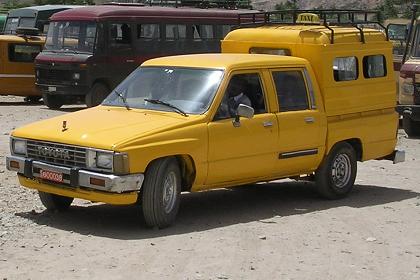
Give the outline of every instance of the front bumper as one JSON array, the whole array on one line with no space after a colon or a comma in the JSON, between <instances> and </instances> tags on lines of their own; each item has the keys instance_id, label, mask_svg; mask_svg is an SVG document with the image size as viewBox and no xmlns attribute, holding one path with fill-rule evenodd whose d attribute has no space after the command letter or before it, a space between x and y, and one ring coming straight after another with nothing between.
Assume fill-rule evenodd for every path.
<instances>
[{"instance_id":1,"label":"front bumper","mask_svg":"<svg viewBox=\"0 0 420 280\"><path fill-rule=\"evenodd\" d=\"M36 83L36 85L37 89L43 93L49 94L52 95L63 95L70 96L68 95L75 96L86 95L88 92L90 88L86 85L66 85L48 84Z\"/></svg>"},{"instance_id":2,"label":"front bumper","mask_svg":"<svg viewBox=\"0 0 420 280\"><path fill-rule=\"evenodd\" d=\"M70 190L74 193L81 189L90 190L113 194L121 194L131 192L138 192L141 188L144 178L144 174L136 174L119 176L117 175L94 172L77 168L73 168L49 164L17 156L6 156L6 166L9 171L16 171L19 175L19 177L35 180L41 184L50 186L55 189L60 188ZM63 183L56 183L52 181L45 180L41 178L41 170L63 174ZM41 189L32 184L28 185L22 184L25 186L41 190ZM22 182L28 182L30 181L24 180Z\"/></svg>"}]
</instances>

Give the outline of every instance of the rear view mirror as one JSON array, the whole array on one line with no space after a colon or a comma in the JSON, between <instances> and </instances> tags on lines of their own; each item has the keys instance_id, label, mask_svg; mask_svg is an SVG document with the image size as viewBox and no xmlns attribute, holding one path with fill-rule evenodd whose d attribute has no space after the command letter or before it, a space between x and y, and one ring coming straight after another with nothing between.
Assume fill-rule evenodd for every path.
<instances>
[{"instance_id":1,"label":"rear view mirror","mask_svg":"<svg viewBox=\"0 0 420 280\"><path fill-rule=\"evenodd\" d=\"M389 24L387 27L387 34L389 39L393 41L406 41L408 32L407 25L405 24Z\"/></svg>"},{"instance_id":2,"label":"rear view mirror","mask_svg":"<svg viewBox=\"0 0 420 280\"><path fill-rule=\"evenodd\" d=\"M253 117L254 115L254 109L251 107L244 104L239 104L238 108L237 109L237 113L234 120L233 119L233 124L235 127L239 127L240 125L240 117L248 118L249 119Z\"/></svg>"}]
</instances>

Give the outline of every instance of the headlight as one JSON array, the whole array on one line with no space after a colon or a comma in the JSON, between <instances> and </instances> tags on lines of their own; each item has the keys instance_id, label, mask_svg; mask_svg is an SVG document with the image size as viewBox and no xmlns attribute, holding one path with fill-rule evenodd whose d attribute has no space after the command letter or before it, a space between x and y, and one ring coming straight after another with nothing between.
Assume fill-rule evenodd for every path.
<instances>
[{"instance_id":1,"label":"headlight","mask_svg":"<svg viewBox=\"0 0 420 280\"><path fill-rule=\"evenodd\" d=\"M125 153L121 153L103 150L87 149L86 162L87 168L96 169L103 169L111 171L116 174L128 174L129 172L128 155Z\"/></svg>"},{"instance_id":2,"label":"headlight","mask_svg":"<svg viewBox=\"0 0 420 280\"><path fill-rule=\"evenodd\" d=\"M96 155L96 165L98 168L111 169L112 169L113 165L113 153L103 152L97 152Z\"/></svg>"},{"instance_id":3,"label":"headlight","mask_svg":"<svg viewBox=\"0 0 420 280\"><path fill-rule=\"evenodd\" d=\"M413 80L412 78L404 77L400 77L399 81L400 87L400 93L406 95L414 95L415 86L414 85Z\"/></svg>"},{"instance_id":4,"label":"headlight","mask_svg":"<svg viewBox=\"0 0 420 280\"><path fill-rule=\"evenodd\" d=\"M73 73L73 79L78 80L80 79L80 73Z\"/></svg>"},{"instance_id":5,"label":"headlight","mask_svg":"<svg viewBox=\"0 0 420 280\"><path fill-rule=\"evenodd\" d=\"M12 152L13 154L26 155L27 150L26 145L26 140L18 139L17 139L12 138Z\"/></svg>"}]
</instances>

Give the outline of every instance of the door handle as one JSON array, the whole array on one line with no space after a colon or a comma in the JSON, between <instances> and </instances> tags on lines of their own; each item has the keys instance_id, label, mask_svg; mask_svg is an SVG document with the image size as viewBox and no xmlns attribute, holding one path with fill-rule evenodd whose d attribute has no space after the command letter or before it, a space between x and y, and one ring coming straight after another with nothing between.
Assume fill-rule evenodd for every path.
<instances>
[{"instance_id":1,"label":"door handle","mask_svg":"<svg viewBox=\"0 0 420 280\"><path fill-rule=\"evenodd\" d=\"M306 123L314 123L315 121L314 117L305 117L304 120Z\"/></svg>"},{"instance_id":2,"label":"door handle","mask_svg":"<svg viewBox=\"0 0 420 280\"><path fill-rule=\"evenodd\" d=\"M129 60L126 60L126 62L131 63L135 61L131 59L127 59Z\"/></svg>"},{"instance_id":3,"label":"door handle","mask_svg":"<svg viewBox=\"0 0 420 280\"><path fill-rule=\"evenodd\" d=\"M274 124L270 121L265 121L264 123L263 121L263 126L266 127L272 127L273 125Z\"/></svg>"}]
</instances>

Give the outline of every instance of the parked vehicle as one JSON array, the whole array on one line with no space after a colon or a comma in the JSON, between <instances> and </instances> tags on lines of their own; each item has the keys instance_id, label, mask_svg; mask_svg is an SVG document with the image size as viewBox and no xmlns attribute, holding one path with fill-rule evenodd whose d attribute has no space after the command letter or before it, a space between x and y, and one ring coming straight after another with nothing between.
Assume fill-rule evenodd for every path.
<instances>
[{"instance_id":1,"label":"parked vehicle","mask_svg":"<svg viewBox=\"0 0 420 280\"><path fill-rule=\"evenodd\" d=\"M231 9L177 7L142 6L116 5L102 5L85 7L61 12L52 16L46 44L43 51L36 59L36 84L42 92L45 104L52 109L60 108L63 104L77 100L82 100L89 107L97 105L128 75L145 60L160 56L193 53L220 52L220 40L230 31L232 26L237 24L238 13L252 12L251 10Z\"/></svg>"},{"instance_id":2,"label":"parked vehicle","mask_svg":"<svg viewBox=\"0 0 420 280\"><path fill-rule=\"evenodd\" d=\"M413 12L412 19L408 29L408 33L404 25L393 24L393 29L395 34L390 34L390 36L396 36L400 38L406 38L407 42L407 46L403 55L402 66L400 70L399 87L399 94L397 110L403 117L403 127L408 136L420 137L420 60L419 62L420 54L420 25L419 18L417 18L417 12L419 5L415 4L413 7Z\"/></svg>"},{"instance_id":3,"label":"parked vehicle","mask_svg":"<svg viewBox=\"0 0 420 280\"><path fill-rule=\"evenodd\" d=\"M25 96L27 101L38 101L41 97L41 93L35 88L35 80L34 59L41 51L45 42L45 37L41 34L45 24L48 28L48 17L55 12L75 7L76 6L48 5L44 6L39 6L17 9L9 11L8 16L4 30L6 34L0 36L0 95L10 95Z\"/></svg>"},{"instance_id":4,"label":"parked vehicle","mask_svg":"<svg viewBox=\"0 0 420 280\"><path fill-rule=\"evenodd\" d=\"M39 100L42 96L35 86L34 61L35 57L41 52L44 42L44 38L39 36L34 36L22 34L20 35L0 35L0 95L10 95L25 96L27 101L33 102Z\"/></svg>"},{"instance_id":5,"label":"parked vehicle","mask_svg":"<svg viewBox=\"0 0 420 280\"><path fill-rule=\"evenodd\" d=\"M113 204L132 204L140 202L147 225L163 228L174 222L179 207L181 191L198 191L290 177L294 178L313 177L320 194L329 199L342 198L352 190L356 176L357 162L375 159L391 159L396 163L404 160L404 152L395 150L398 115L395 111L395 82L392 70L392 45L381 31L370 29L361 30L352 27L309 25L296 22L291 26L276 25L267 21L268 26L235 30L228 34L223 42L221 54L201 54L164 57L146 61L117 87L99 106L31 124L13 131L11 137L11 156L7 157L7 169L17 171L20 185L38 190L42 202L47 209L64 210L70 206L74 197ZM290 55L247 54L257 51Z\"/></svg>"},{"instance_id":6,"label":"parked vehicle","mask_svg":"<svg viewBox=\"0 0 420 280\"><path fill-rule=\"evenodd\" d=\"M9 11L7 17L5 25L3 30L3 34L16 34L16 29L20 27L25 28L37 28L41 34L45 34L48 30L49 23L49 19L54 13L76 7L71 5L42 5L40 6L36 6L14 9Z\"/></svg>"},{"instance_id":7,"label":"parked vehicle","mask_svg":"<svg viewBox=\"0 0 420 280\"><path fill-rule=\"evenodd\" d=\"M6 20L7 16L6 14L0 14L0 30L3 30Z\"/></svg>"}]
</instances>

